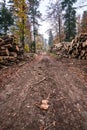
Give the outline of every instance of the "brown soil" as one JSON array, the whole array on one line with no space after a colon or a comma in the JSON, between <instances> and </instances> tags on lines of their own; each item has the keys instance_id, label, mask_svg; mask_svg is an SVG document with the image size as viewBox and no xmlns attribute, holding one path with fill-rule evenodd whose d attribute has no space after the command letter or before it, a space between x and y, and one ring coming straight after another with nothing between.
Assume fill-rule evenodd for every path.
<instances>
[{"instance_id":1,"label":"brown soil","mask_svg":"<svg viewBox=\"0 0 87 130\"><path fill-rule=\"evenodd\" d=\"M0 130L87 130L87 61L83 61L72 59L63 59L57 60L53 57L50 56L46 54L42 54L42 55L37 56L36 60L30 63L27 63L22 66L12 66L7 69L1 71L0 74L0 126ZM43 99L48 100L48 104L49 106L47 110L40 108L42 100L45 100Z\"/></svg>"}]
</instances>

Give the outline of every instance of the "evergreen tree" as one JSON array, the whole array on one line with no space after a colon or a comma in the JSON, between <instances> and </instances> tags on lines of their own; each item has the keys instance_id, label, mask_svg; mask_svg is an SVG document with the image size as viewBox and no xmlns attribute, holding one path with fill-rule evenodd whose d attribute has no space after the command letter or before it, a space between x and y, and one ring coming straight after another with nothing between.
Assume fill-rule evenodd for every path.
<instances>
[{"instance_id":1,"label":"evergreen tree","mask_svg":"<svg viewBox=\"0 0 87 130\"><path fill-rule=\"evenodd\" d=\"M48 43L50 47L53 45L53 37L52 30L49 30L49 38Z\"/></svg>"},{"instance_id":2,"label":"evergreen tree","mask_svg":"<svg viewBox=\"0 0 87 130\"><path fill-rule=\"evenodd\" d=\"M36 51L36 42L35 38L37 34L38 30L38 26L39 26L38 22L38 18L40 18L41 14L39 10L38 10L40 2L40 0L28 0L29 2L29 17L33 27L33 45L32 43L33 47L35 53Z\"/></svg>"},{"instance_id":3,"label":"evergreen tree","mask_svg":"<svg viewBox=\"0 0 87 130\"><path fill-rule=\"evenodd\" d=\"M64 28L66 37L65 40L68 41L72 40L75 36L76 34L76 12L73 7L73 4L78 0L63 0L62 5L62 9L65 10L65 14L64 17L65 21L64 25L65 27Z\"/></svg>"},{"instance_id":4,"label":"evergreen tree","mask_svg":"<svg viewBox=\"0 0 87 130\"><path fill-rule=\"evenodd\" d=\"M9 28L12 24L13 26L14 21L12 17L12 13L10 12L6 6L6 4L5 0L4 0L4 4L3 2L1 9L0 10L0 31L1 35L2 33L6 35L8 30L9 30Z\"/></svg>"}]
</instances>

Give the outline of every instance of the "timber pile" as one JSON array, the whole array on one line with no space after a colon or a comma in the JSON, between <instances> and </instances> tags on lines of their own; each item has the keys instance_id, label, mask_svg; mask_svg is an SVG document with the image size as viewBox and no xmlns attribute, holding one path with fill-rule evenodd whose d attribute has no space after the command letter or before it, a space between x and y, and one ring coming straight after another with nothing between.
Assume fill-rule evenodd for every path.
<instances>
[{"instance_id":1,"label":"timber pile","mask_svg":"<svg viewBox=\"0 0 87 130\"><path fill-rule=\"evenodd\" d=\"M12 35L10 36L6 36L0 37L0 64L5 64L9 62L14 62L17 58L20 50L19 47L15 41L15 37Z\"/></svg>"},{"instance_id":2,"label":"timber pile","mask_svg":"<svg viewBox=\"0 0 87 130\"><path fill-rule=\"evenodd\" d=\"M81 59L87 59L87 33L83 33L85 34L81 34L74 39L72 41L70 45L69 47L68 45L68 53L66 53L70 56L69 57Z\"/></svg>"},{"instance_id":3,"label":"timber pile","mask_svg":"<svg viewBox=\"0 0 87 130\"><path fill-rule=\"evenodd\" d=\"M23 65L27 62L29 62L33 60L34 58L34 53L24 53L24 52L23 48L19 46L16 42L16 37L13 35L9 36L6 36L0 37L0 69L9 68L6 66L14 65L12 64L17 64L18 66L22 66Z\"/></svg>"},{"instance_id":4,"label":"timber pile","mask_svg":"<svg viewBox=\"0 0 87 130\"><path fill-rule=\"evenodd\" d=\"M59 57L58 58L64 57L68 57L67 52L69 44L64 42L65 43L61 43L55 44L50 48L50 52L55 54Z\"/></svg>"},{"instance_id":5,"label":"timber pile","mask_svg":"<svg viewBox=\"0 0 87 130\"><path fill-rule=\"evenodd\" d=\"M81 34L74 39L73 39L71 43L63 42L65 43L59 43L55 45L52 46L50 50L50 52L51 52L59 56L60 57L76 58L79 59L87 59L87 33L83 33L85 34Z\"/></svg>"}]
</instances>

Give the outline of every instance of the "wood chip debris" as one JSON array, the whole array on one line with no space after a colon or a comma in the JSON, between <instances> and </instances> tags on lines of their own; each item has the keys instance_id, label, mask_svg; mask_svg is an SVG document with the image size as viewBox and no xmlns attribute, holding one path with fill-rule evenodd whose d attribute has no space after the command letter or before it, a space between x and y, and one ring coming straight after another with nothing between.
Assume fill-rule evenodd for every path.
<instances>
[{"instance_id":1,"label":"wood chip debris","mask_svg":"<svg viewBox=\"0 0 87 130\"><path fill-rule=\"evenodd\" d=\"M48 101L49 100L42 100L42 104L40 106L41 109L47 110L49 108Z\"/></svg>"}]
</instances>

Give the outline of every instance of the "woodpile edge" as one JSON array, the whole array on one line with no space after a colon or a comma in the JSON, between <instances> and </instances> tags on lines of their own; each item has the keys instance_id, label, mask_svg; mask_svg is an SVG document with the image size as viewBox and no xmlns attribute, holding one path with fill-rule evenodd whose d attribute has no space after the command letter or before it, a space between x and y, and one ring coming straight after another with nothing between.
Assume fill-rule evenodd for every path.
<instances>
[{"instance_id":1,"label":"woodpile edge","mask_svg":"<svg viewBox=\"0 0 87 130\"><path fill-rule=\"evenodd\" d=\"M16 37L13 35L9 35L11 36L7 35L5 36L0 37L0 65L8 65L12 63L12 62L16 62L21 54L23 53L23 49L19 47L19 46L16 42Z\"/></svg>"},{"instance_id":2,"label":"woodpile edge","mask_svg":"<svg viewBox=\"0 0 87 130\"><path fill-rule=\"evenodd\" d=\"M75 37L75 39L71 40L73 41L68 43L68 42L59 43L55 45L52 46L50 50L50 52L54 53L60 57L75 58L80 59L87 60L87 33L82 33L84 34L80 34L80 35Z\"/></svg>"}]
</instances>

